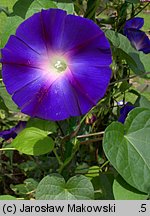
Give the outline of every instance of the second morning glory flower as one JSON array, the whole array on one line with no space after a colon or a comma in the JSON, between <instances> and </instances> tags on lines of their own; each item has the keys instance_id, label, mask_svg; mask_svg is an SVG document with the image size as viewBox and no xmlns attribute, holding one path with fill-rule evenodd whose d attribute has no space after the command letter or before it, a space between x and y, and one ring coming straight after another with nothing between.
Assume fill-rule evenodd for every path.
<instances>
[{"instance_id":1,"label":"second morning glory flower","mask_svg":"<svg viewBox=\"0 0 150 216\"><path fill-rule=\"evenodd\" d=\"M127 21L126 22L124 28L124 33L128 38L133 46L139 51L143 51L146 54L150 53L150 40L146 34L146 33L140 30L144 24L144 19L140 17L135 17Z\"/></svg>"},{"instance_id":2,"label":"second morning glory flower","mask_svg":"<svg viewBox=\"0 0 150 216\"><path fill-rule=\"evenodd\" d=\"M104 96L110 80L111 74L111 70L109 66L111 64L112 60L110 45L102 30L92 21L75 15L67 15L65 11L58 9L51 9L47 10L43 10L24 21L17 29L16 34L11 36L2 51L2 57L1 61L2 65L2 75L7 91L11 94L14 101L18 105L22 112L31 116L51 120L62 120L72 116L78 116L86 113Z\"/></svg>"}]
</instances>

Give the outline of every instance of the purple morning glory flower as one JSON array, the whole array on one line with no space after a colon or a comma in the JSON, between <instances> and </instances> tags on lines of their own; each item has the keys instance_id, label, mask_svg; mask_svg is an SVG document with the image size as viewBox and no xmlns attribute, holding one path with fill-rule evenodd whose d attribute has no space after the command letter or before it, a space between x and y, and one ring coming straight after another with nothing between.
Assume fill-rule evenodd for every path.
<instances>
[{"instance_id":1,"label":"purple morning glory flower","mask_svg":"<svg viewBox=\"0 0 150 216\"><path fill-rule=\"evenodd\" d=\"M124 28L124 32L128 31L126 30L130 28L138 30L142 28L144 24L144 18L139 17L135 17L127 21L126 22Z\"/></svg>"},{"instance_id":2,"label":"purple morning glory flower","mask_svg":"<svg viewBox=\"0 0 150 216\"><path fill-rule=\"evenodd\" d=\"M2 57L1 61L2 65L2 76L7 90L11 95L16 104L20 107L22 112L31 116L51 120L62 120L72 116L78 116L86 113L104 96L110 80L111 74L111 70L109 66L112 61L110 46L103 32L93 21L74 15L67 15L65 11L58 9L51 9L47 10L43 10L24 21L18 28L15 35L10 36L9 40L2 50Z\"/></svg>"},{"instance_id":3,"label":"purple morning glory flower","mask_svg":"<svg viewBox=\"0 0 150 216\"><path fill-rule=\"evenodd\" d=\"M11 138L15 139L14 138L18 135L17 134L23 130L26 126L26 122L24 121L19 121L19 123L14 127L8 130L1 131L0 133L0 137L1 137L6 140L7 140Z\"/></svg>"},{"instance_id":4,"label":"purple morning glory flower","mask_svg":"<svg viewBox=\"0 0 150 216\"><path fill-rule=\"evenodd\" d=\"M144 24L144 19L139 17L136 17L127 21L124 27L124 34L127 36L131 43L137 50L142 51L146 54L150 53L150 41L148 37L145 33L146 32L144 32L140 30Z\"/></svg>"},{"instance_id":5,"label":"purple morning glory flower","mask_svg":"<svg viewBox=\"0 0 150 216\"><path fill-rule=\"evenodd\" d=\"M130 111L135 108L134 106L129 104L129 103L125 104L120 110L120 115L118 119L119 122L124 123L127 116Z\"/></svg>"}]
</instances>

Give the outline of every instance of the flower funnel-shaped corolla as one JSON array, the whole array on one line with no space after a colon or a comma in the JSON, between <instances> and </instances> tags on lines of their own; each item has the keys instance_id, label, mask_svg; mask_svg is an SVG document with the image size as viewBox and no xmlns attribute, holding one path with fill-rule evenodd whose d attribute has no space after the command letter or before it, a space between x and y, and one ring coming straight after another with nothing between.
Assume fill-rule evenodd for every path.
<instances>
[{"instance_id":1,"label":"flower funnel-shaped corolla","mask_svg":"<svg viewBox=\"0 0 150 216\"><path fill-rule=\"evenodd\" d=\"M145 32L144 32L140 30L144 24L144 19L139 17L136 17L132 19L127 21L124 27L124 33L130 41L133 47L134 46L138 51L142 51L146 54L150 53L150 41L148 37Z\"/></svg>"},{"instance_id":2,"label":"flower funnel-shaped corolla","mask_svg":"<svg viewBox=\"0 0 150 216\"><path fill-rule=\"evenodd\" d=\"M103 32L93 21L73 15L67 15L65 11L58 9L50 9L48 10L43 10L24 21L17 29L16 34L11 36L2 51L2 56L1 60L2 66L2 77L8 92L12 95L14 102L18 105L22 112L31 116L51 120L62 120L72 116L78 116L86 113L104 96L110 80L111 74L111 70L109 66L112 61L110 46Z\"/></svg>"}]
</instances>

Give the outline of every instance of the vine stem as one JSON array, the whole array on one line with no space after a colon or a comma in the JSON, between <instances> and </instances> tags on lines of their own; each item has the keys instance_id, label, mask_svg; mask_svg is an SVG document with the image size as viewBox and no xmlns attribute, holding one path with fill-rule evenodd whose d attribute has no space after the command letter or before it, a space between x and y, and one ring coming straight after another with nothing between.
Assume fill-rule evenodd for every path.
<instances>
[{"instance_id":1,"label":"vine stem","mask_svg":"<svg viewBox=\"0 0 150 216\"><path fill-rule=\"evenodd\" d=\"M70 157L65 160L67 161L64 161L64 163L61 161L55 150L53 150L55 155L56 155L58 161L60 165L59 171L57 172L62 173L63 169L70 163L76 154L79 149L80 145L93 143L94 142L101 141L102 139L102 137L98 137L100 138L90 139L92 140L87 140L79 142L77 142L75 148ZM99 135L103 135L104 133L104 131L100 132L99 132L91 134L81 135L77 136L77 139L84 138L86 138Z\"/></svg>"},{"instance_id":2,"label":"vine stem","mask_svg":"<svg viewBox=\"0 0 150 216\"><path fill-rule=\"evenodd\" d=\"M57 153L56 149L54 147L53 151L55 155L60 166L64 165L63 164L63 163L60 158L58 154Z\"/></svg>"},{"instance_id":3,"label":"vine stem","mask_svg":"<svg viewBox=\"0 0 150 216\"><path fill-rule=\"evenodd\" d=\"M77 8L78 6L78 8L83 15L85 12L83 8L82 8L78 2L74 2L74 4Z\"/></svg>"},{"instance_id":4,"label":"vine stem","mask_svg":"<svg viewBox=\"0 0 150 216\"><path fill-rule=\"evenodd\" d=\"M60 168L58 170L59 173L61 174L63 170L73 159L79 149L80 145L87 144L91 144L89 143L96 142L102 140L102 137L98 137L100 138L97 138L89 140L81 141L82 142L76 141L75 147L70 157L65 160L64 162L62 161L57 153L56 149L53 149L53 151L57 159L60 166ZM76 137L77 139L86 138L96 136L103 135L104 133L104 131L95 133L89 134L80 135L76 136L80 129L81 125L84 121L88 115L87 113L81 120L79 125L78 125L73 133L68 136L68 135L63 139L62 143L70 138Z\"/></svg>"},{"instance_id":5,"label":"vine stem","mask_svg":"<svg viewBox=\"0 0 150 216\"><path fill-rule=\"evenodd\" d=\"M75 148L70 157L65 160L64 163L63 162L58 171L60 174L61 174L63 170L72 160L76 154L79 148L80 144L78 143L77 142Z\"/></svg>"},{"instance_id":6,"label":"vine stem","mask_svg":"<svg viewBox=\"0 0 150 216\"><path fill-rule=\"evenodd\" d=\"M103 135L104 133L104 131L100 132L98 132L89 134L79 135L77 137L78 139L82 138L86 138L94 136Z\"/></svg>"},{"instance_id":7,"label":"vine stem","mask_svg":"<svg viewBox=\"0 0 150 216\"><path fill-rule=\"evenodd\" d=\"M136 16L147 7L150 3L147 3L146 5L135 14L134 13L134 18Z\"/></svg>"},{"instance_id":8,"label":"vine stem","mask_svg":"<svg viewBox=\"0 0 150 216\"><path fill-rule=\"evenodd\" d=\"M109 162L108 160L99 168L101 169L106 166Z\"/></svg>"},{"instance_id":9,"label":"vine stem","mask_svg":"<svg viewBox=\"0 0 150 216\"><path fill-rule=\"evenodd\" d=\"M121 82L132 79L136 77L139 77L150 74L150 72L146 72L146 73L134 75L129 77L118 80L110 83L109 85L111 85Z\"/></svg>"}]
</instances>

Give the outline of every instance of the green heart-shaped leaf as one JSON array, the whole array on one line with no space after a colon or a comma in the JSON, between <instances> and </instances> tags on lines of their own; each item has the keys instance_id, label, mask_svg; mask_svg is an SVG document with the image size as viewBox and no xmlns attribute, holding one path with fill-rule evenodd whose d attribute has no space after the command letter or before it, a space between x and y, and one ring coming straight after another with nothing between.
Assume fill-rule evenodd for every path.
<instances>
[{"instance_id":1,"label":"green heart-shaped leaf","mask_svg":"<svg viewBox=\"0 0 150 216\"><path fill-rule=\"evenodd\" d=\"M125 180L127 182L134 187L139 190L146 193L150 193L150 141L149 143L150 137L150 109L142 108L134 108L129 114L126 120L124 125L118 122L114 122L109 126L106 129L103 141L103 147L106 155L111 163L120 174Z\"/></svg>"},{"instance_id":2,"label":"green heart-shaped leaf","mask_svg":"<svg viewBox=\"0 0 150 216\"><path fill-rule=\"evenodd\" d=\"M34 155L41 155L49 152L53 150L54 146L54 142L53 142L52 138L48 137L46 132L43 131L38 128L30 127L28 128L26 128L18 134L18 136L13 140L12 145L14 147L19 151L25 154Z\"/></svg>"},{"instance_id":3,"label":"green heart-shaped leaf","mask_svg":"<svg viewBox=\"0 0 150 216\"><path fill-rule=\"evenodd\" d=\"M36 199L45 200L87 200L94 199L94 190L92 184L89 179L82 175L78 176L75 176L69 179L67 183L66 183L64 179L61 175L57 174L51 174L53 175L49 175L43 178L39 184L36 191Z\"/></svg>"}]
</instances>

